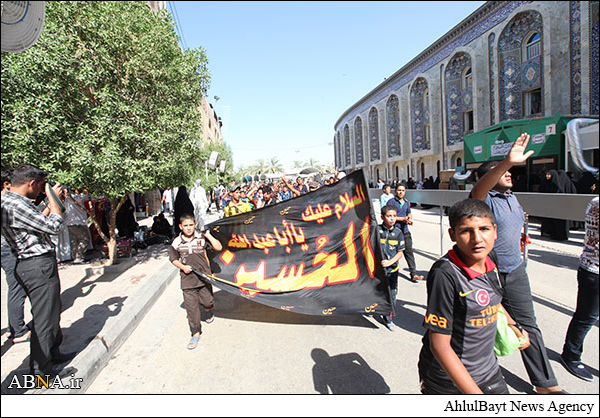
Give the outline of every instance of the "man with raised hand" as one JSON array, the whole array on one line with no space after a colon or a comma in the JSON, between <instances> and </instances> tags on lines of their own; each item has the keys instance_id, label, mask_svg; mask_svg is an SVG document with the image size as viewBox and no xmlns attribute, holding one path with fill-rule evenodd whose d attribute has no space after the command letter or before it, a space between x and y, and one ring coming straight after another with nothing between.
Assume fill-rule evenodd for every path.
<instances>
[{"instance_id":1,"label":"man with raised hand","mask_svg":"<svg viewBox=\"0 0 600 418\"><path fill-rule=\"evenodd\" d=\"M523 133L515 141L505 159L501 161L488 161L476 169L479 179L471 192L471 197L484 201L491 209L496 219L498 236L493 247L497 257L501 283L504 291L502 303L512 318L524 328L529 334L531 345L520 353L530 380L539 394L556 393L565 393L559 386L549 361L541 332L536 321L530 284L521 253L521 233L525 219L525 214L516 197L511 190L513 183L509 169L526 161L535 151L525 151L530 138L529 134Z\"/></svg>"}]
</instances>

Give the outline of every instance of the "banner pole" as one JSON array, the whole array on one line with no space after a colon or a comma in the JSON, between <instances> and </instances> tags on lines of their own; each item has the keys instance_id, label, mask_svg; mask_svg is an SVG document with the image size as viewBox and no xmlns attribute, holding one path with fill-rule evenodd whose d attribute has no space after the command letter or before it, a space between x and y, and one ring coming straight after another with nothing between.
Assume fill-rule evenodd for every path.
<instances>
[{"instance_id":1,"label":"banner pole","mask_svg":"<svg viewBox=\"0 0 600 418\"><path fill-rule=\"evenodd\" d=\"M441 244L440 251L440 256L444 256L444 231L443 222L444 210L445 208L442 204L440 207L440 246Z\"/></svg>"}]
</instances>

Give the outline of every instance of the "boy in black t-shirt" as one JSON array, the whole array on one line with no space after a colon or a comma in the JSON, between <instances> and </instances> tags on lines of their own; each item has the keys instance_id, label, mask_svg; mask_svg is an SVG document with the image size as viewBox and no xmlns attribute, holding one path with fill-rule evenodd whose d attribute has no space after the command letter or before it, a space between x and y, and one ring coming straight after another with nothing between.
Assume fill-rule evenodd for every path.
<instances>
[{"instance_id":1,"label":"boy in black t-shirt","mask_svg":"<svg viewBox=\"0 0 600 418\"><path fill-rule=\"evenodd\" d=\"M212 249L219 252L222 248L221 243L211 235L209 230L202 232L196 231L196 222L193 214L183 214L180 218L180 228L182 232L173 241L170 247L170 260L174 266L180 269L181 285L189 325L192 337L187 347L189 350L196 348L201 332L201 317L200 304L204 307L207 314L206 322L211 323L215 319L211 311L214 305L212 285L202 280L193 270L209 275L211 274L209 262L205 251Z\"/></svg>"},{"instance_id":2,"label":"boy in black t-shirt","mask_svg":"<svg viewBox=\"0 0 600 418\"><path fill-rule=\"evenodd\" d=\"M378 230L382 252L382 259L381 263L384 268L385 272L391 291L393 305L395 305L397 291L399 266L398 262L402 257L405 246L404 241L404 236L401 229L395 225L397 214L396 210L393 206L385 205L381 210L381 215L383 220L382 224L378 226ZM383 318L387 328L391 331L396 331L397 328L392 319L393 312Z\"/></svg>"},{"instance_id":3,"label":"boy in black t-shirt","mask_svg":"<svg viewBox=\"0 0 600 418\"><path fill-rule=\"evenodd\" d=\"M508 390L493 350L496 333L496 321L502 298L496 265L487 255L492 251L496 236L495 216L484 202L474 199L467 199L453 205L449 210L450 236L456 245L433 265L429 273L427 283L427 309L423 326L427 329L424 336L418 364L422 394L509 394ZM519 329L514 320L507 314L508 323L519 337L528 335ZM530 344L528 339L519 349L525 349Z\"/></svg>"}]
</instances>

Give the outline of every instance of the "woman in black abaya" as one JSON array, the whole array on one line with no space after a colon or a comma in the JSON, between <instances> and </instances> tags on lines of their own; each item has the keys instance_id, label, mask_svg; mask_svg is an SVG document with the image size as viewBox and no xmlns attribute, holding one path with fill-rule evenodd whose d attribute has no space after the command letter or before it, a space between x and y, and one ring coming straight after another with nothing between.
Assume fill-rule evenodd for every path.
<instances>
[{"instance_id":1,"label":"woman in black abaya","mask_svg":"<svg viewBox=\"0 0 600 418\"><path fill-rule=\"evenodd\" d=\"M180 217L184 214L189 214L194 215L194 207L188 195L187 190L185 186L180 186L177 193L174 204L174 208L173 223L175 230L175 235L177 235L182 231L179 227L180 221Z\"/></svg>"},{"instance_id":2,"label":"woman in black abaya","mask_svg":"<svg viewBox=\"0 0 600 418\"><path fill-rule=\"evenodd\" d=\"M568 183L572 183L565 173L564 177L566 177L568 181L565 180L557 170L551 169L546 172L546 179L541 183L540 192L545 193L568 193L572 192L566 190L571 190ZM568 239L568 225L567 221L563 219L547 218L542 218L541 227L541 236L548 236L552 239L558 241L563 241Z\"/></svg>"}]
</instances>

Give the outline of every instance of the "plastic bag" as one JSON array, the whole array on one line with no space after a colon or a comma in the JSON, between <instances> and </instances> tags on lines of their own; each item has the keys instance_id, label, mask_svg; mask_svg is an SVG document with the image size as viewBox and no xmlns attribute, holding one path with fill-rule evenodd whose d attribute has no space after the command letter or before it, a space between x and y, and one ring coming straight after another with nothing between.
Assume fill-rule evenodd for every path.
<instances>
[{"instance_id":1,"label":"plastic bag","mask_svg":"<svg viewBox=\"0 0 600 418\"><path fill-rule=\"evenodd\" d=\"M508 324L508 319L502 307L499 308L497 319L497 329L494 347L494 352L496 356L506 356L517 350L522 344L526 343L526 339L523 337L519 338L512 328Z\"/></svg>"}]
</instances>

